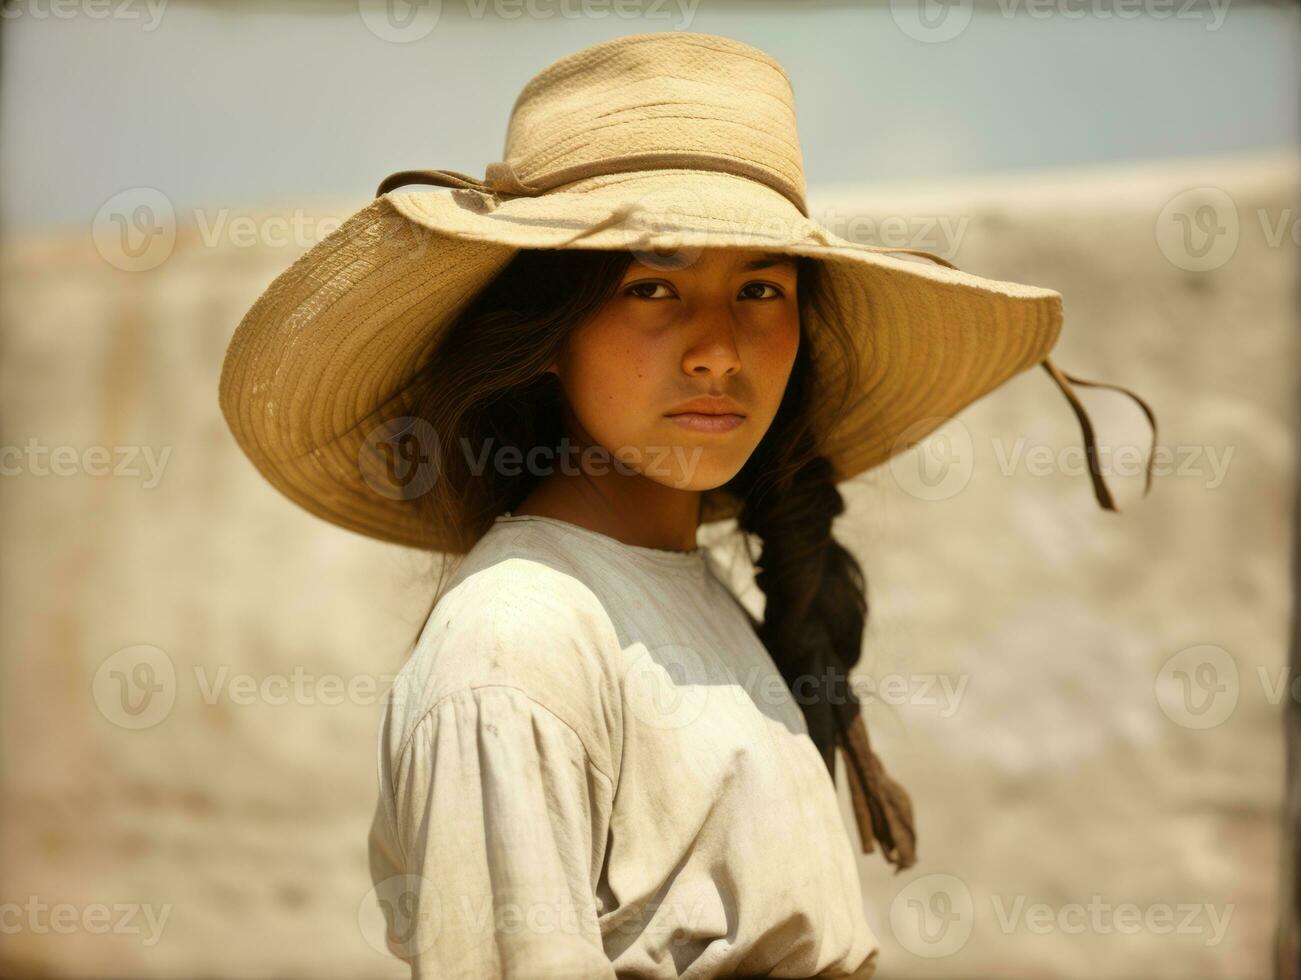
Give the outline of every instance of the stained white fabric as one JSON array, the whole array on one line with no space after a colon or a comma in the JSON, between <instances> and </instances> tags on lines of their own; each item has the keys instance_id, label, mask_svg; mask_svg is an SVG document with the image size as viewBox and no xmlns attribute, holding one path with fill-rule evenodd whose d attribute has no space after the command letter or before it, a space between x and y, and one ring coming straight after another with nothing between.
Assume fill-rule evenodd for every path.
<instances>
[{"instance_id":1,"label":"stained white fabric","mask_svg":"<svg viewBox=\"0 0 1301 980\"><path fill-rule=\"evenodd\" d=\"M830 776L806 730L802 712L705 549L681 552L636 547L555 518L507 514L467 554L392 687L379 735L379 796L369 842L371 875L389 928L389 949L410 964L413 977L540 978L872 977L878 941L866 920L855 854Z\"/></svg>"}]
</instances>

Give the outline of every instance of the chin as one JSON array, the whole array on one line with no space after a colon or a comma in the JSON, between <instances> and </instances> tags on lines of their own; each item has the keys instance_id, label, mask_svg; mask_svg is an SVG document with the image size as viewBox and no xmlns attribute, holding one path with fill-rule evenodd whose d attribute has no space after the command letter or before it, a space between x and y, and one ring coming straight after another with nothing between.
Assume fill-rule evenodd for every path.
<instances>
[{"instance_id":1,"label":"chin","mask_svg":"<svg viewBox=\"0 0 1301 980\"><path fill-rule=\"evenodd\" d=\"M730 481L740 471L749 454L726 453L721 455L717 450L707 449L698 445L679 445L672 448L666 459L666 463L673 471L672 476L660 481L681 490L702 492L714 489Z\"/></svg>"}]
</instances>

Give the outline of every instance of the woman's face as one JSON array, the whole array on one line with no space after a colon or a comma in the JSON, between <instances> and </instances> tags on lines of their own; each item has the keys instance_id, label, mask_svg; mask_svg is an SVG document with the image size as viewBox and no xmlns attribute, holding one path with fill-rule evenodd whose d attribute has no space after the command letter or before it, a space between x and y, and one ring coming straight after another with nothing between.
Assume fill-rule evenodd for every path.
<instances>
[{"instance_id":1,"label":"woman's face","mask_svg":"<svg viewBox=\"0 0 1301 980\"><path fill-rule=\"evenodd\" d=\"M614 297L568 336L563 354L552 364L567 397L571 432L582 446L598 445L609 453L600 457L609 473L617 460L657 483L683 490L704 491L724 484L739 471L769 428L781 401L800 341L796 260L755 250L713 248L663 259L639 253L631 262ZM714 402L700 407L685 404L699 398Z\"/></svg>"}]
</instances>

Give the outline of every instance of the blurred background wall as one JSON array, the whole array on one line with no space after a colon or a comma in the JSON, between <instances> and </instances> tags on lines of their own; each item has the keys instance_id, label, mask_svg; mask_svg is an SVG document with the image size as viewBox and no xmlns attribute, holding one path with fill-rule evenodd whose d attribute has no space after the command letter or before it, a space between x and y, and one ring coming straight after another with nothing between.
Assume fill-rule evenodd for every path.
<instances>
[{"instance_id":1,"label":"blurred background wall","mask_svg":"<svg viewBox=\"0 0 1301 980\"><path fill-rule=\"evenodd\" d=\"M1138 407L1117 393L1082 387L1123 513L1100 512L1091 496L1074 415L1042 369L1023 373L890 465L844 486L850 508L836 529L867 570L871 616L859 680L879 694L865 705L878 752L914 797L921 861L896 877L876 855L862 858L865 909L882 942L881 977L1269 977L1292 837L1284 818L1283 707L1299 697L1287 674L1297 430L1297 7L1178 1L891 4L445 0L440 4L5 3L0 24L0 662L0 970L4 976L405 976L384 949L365 861L382 699L431 596L428 558L330 527L276 495L237 450L218 412L215 389L226 342L250 303L287 264L367 201L380 177L408 166L479 172L500 154L509 107L522 84L556 57L617 34L684 29L729 35L773 53L793 76L813 214L845 238L932 250L977 273L1061 290L1067 319L1054 360L1074 375L1131 386L1155 408L1160 426L1154 489L1140 497L1149 435ZM725 526L706 529L724 561L737 558ZM729 560L737 591L759 612L744 566Z\"/></svg>"}]
</instances>

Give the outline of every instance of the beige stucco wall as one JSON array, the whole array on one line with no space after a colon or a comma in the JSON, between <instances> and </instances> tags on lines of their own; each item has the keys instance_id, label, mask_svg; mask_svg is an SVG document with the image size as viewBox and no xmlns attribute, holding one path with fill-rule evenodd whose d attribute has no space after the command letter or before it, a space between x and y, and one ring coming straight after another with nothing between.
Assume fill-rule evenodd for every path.
<instances>
[{"instance_id":1,"label":"beige stucco wall","mask_svg":"<svg viewBox=\"0 0 1301 980\"><path fill-rule=\"evenodd\" d=\"M883 944L881 977L1265 977L1278 888L1283 759L1279 722L1289 614L1289 505L1296 488L1296 255L1296 158L1257 157L990 179L924 187L813 188L810 203L828 224L894 216L883 243L924 246L979 274L1049 285L1064 293L1066 326L1054 358L1065 371L1133 387L1154 407L1169 452L1146 500L1136 476L1110 477L1124 514L1099 511L1076 454L1039 471L1016 452L1040 445L1050 457L1080 444L1074 415L1039 367L1008 382L899 461L845 487L851 506L839 529L867 570L871 615L860 685L877 685L867 713L879 754L914 796L921 862L896 877L876 855L862 859L865 905ZM428 603L424 558L334 528L294 507L263 483L234 445L216 408L216 382L228 336L257 293L309 243L243 245L228 233L207 244L203 225L184 215L166 260L148 272L115 269L89 234L5 242L0 298L0 445L21 448L0 483L1 898L20 928L0 933L0 968L7 975L405 976L372 946L365 839L374 801L375 732L383 689ZM1138 408L1117 392L1080 388L1105 446L1148 444ZM347 215L360 202L303 202L303 215ZM1178 213L1222 235L1181 244ZM950 462L933 488L916 475L924 454ZM71 926L54 929L35 903L68 903ZM154 684L151 701L121 701L122 682ZM28 447L66 450L58 475ZM92 474L102 445L121 475Z\"/></svg>"}]
</instances>

